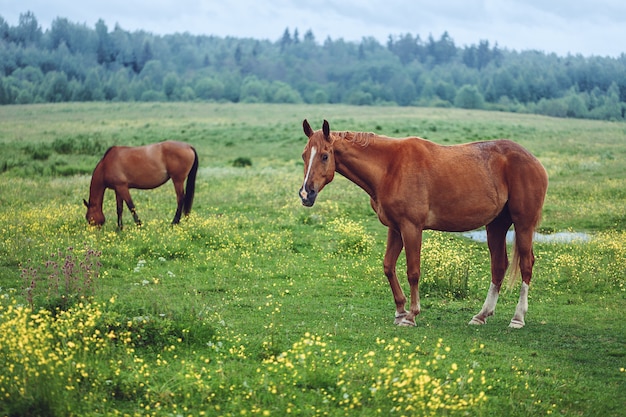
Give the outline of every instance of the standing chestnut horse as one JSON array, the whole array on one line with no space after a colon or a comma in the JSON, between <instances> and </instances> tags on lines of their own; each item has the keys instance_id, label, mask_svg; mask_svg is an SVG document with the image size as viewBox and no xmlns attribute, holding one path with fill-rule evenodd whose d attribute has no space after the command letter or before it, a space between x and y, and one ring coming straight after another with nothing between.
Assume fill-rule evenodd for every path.
<instances>
[{"instance_id":1,"label":"standing chestnut horse","mask_svg":"<svg viewBox=\"0 0 626 417\"><path fill-rule=\"evenodd\" d=\"M382 223L388 227L387 245L384 260L384 272L389 281L396 305L395 324L415 327L415 318L420 312L419 284L422 231L428 229L443 231L467 231L486 225L491 261L491 284L482 309L471 319L470 324L485 324L487 317L493 315L508 263L506 245L506 234L511 224L515 226L514 268L519 267L523 281L517 306L509 327L522 328L528 306L528 292L534 261L532 246L533 233L539 221L548 183L547 173L539 161L522 147L508 140L498 140L450 146L442 146L420 138L395 139L368 133L346 132L331 132L327 120L320 131L313 131L305 119L303 125L304 132L309 139L303 153L305 177L299 195L304 206L312 206L323 187L331 181L336 171L356 184L369 194L372 206ZM396 273L396 263L403 247L406 255L408 281L410 285L410 309L405 311L406 298L400 286Z\"/></svg>"},{"instance_id":2,"label":"standing chestnut horse","mask_svg":"<svg viewBox=\"0 0 626 417\"><path fill-rule=\"evenodd\" d=\"M117 225L120 230L123 226L122 221L123 203L126 203L137 225L142 225L129 192L129 188L144 189L151 189L161 186L171 178L173 182L177 198L177 209L172 224L178 224L182 214L188 215L192 207L198 163L198 157L194 148L190 145L182 142L169 141L137 147L115 146L109 148L95 168L91 179L89 202L83 200L87 210L86 219L92 225L104 225L105 219L102 209L104 194L107 188L113 189L116 195L117 209ZM184 188L185 178L187 178L186 190Z\"/></svg>"}]
</instances>

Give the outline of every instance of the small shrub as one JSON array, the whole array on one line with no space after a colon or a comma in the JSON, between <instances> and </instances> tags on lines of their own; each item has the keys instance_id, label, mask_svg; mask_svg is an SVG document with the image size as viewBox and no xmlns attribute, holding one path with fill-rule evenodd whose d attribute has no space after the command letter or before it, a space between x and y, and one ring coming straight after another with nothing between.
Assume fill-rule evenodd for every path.
<instances>
[{"instance_id":1,"label":"small shrub","mask_svg":"<svg viewBox=\"0 0 626 417\"><path fill-rule=\"evenodd\" d=\"M49 146L44 145L40 144L38 145L28 145L24 148L24 152L30 155L33 160L45 161L49 158L52 152Z\"/></svg>"},{"instance_id":2,"label":"small shrub","mask_svg":"<svg viewBox=\"0 0 626 417\"><path fill-rule=\"evenodd\" d=\"M53 151L59 154L66 155L101 155L109 146L106 140L102 140L98 135L90 135L81 134L71 137L58 138L53 141L51 146Z\"/></svg>"},{"instance_id":3,"label":"small shrub","mask_svg":"<svg viewBox=\"0 0 626 417\"><path fill-rule=\"evenodd\" d=\"M83 175L87 175L91 174L93 170L93 166L79 166L71 165L57 164L50 167L50 172L52 175L65 176Z\"/></svg>"},{"instance_id":4,"label":"small shrub","mask_svg":"<svg viewBox=\"0 0 626 417\"><path fill-rule=\"evenodd\" d=\"M75 146L75 140L72 138L58 138L53 141L52 146L53 150L57 153L62 154L72 154Z\"/></svg>"},{"instance_id":5,"label":"small shrub","mask_svg":"<svg viewBox=\"0 0 626 417\"><path fill-rule=\"evenodd\" d=\"M235 167L247 167L252 166L252 162L250 158L244 157L238 157L238 158L234 160L232 164L234 168Z\"/></svg>"}]
</instances>

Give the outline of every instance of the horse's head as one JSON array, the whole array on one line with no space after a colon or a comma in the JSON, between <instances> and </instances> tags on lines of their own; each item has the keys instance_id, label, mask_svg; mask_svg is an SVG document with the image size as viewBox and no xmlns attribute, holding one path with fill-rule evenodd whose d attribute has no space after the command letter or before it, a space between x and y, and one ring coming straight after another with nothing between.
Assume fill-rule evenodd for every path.
<instances>
[{"instance_id":1,"label":"horse's head","mask_svg":"<svg viewBox=\"0 0 626 417\"><path fill-rule=\"evenodd\" d=\"M95 226L102 226L105 222L105 218L101 208L98 205L89 203L85 200L82 201L87 208L86 219L90 225Z\"/></svg>"},{"instance_id":2,"label":"horse's head","mask_svg":"<svg viewBox=\"0 0 626 417\"><path fill-rule=\"evenodd\" d=\"M335 162L333 150L333 140L330 134L330 130L328 122L324 119L322 130L317 131L313 131L306 119L303 122L304 132L309 139L302 155L305 175L302 187L300 188L299 193L303 205L309 207L313 205L318 194L323 188L327 184L333 180L335 171Z\"/></svg>"}]
</instances>

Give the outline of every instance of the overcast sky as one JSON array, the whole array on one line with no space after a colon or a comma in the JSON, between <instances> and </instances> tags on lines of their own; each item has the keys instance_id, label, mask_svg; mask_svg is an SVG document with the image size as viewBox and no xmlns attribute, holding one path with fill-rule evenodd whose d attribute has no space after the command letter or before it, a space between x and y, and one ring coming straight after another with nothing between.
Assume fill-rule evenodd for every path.
<instances>
[{"instance_id":1,"label":"overcast sky","mask_svg":"<svg viewBox=\"0 0 626 417\"><path fill-rule=\"evenodd\" d=\"M425 41L430 34L437 40L447 30L457 46L477 44L481 40L488 40L492 46L497 42L500 47L518 51L531 49L561 55L574 54L608 56L616 57L626 52L626 1L620 0L334 0L89 0L0 0L0 15L12 26L17 26L21 12L32 11L44 31L50 27L50 23L58 16L94 28L99 18L103 19L111 32L117 23L127 31L144 30L161 35L179 32L220 36L245 37L277 41L288 27L291 33L297 28L301 36L311 28L318 42L322 43L327 37L349 41L359 41L364 37L374 37L384 44L390 35L396 36L408 33L419 36Z\"/></svg>"}]
</instances>

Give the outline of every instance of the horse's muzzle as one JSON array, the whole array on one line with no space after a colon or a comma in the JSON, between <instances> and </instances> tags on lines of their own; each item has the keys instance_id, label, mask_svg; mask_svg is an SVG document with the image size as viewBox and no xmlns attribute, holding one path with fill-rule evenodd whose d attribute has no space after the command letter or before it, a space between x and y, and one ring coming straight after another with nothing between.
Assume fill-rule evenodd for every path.
<instances>
[{"instance_id":1,"label":"horse's muzzle","mask_svg":"<svg viewBox=\"0 0 626 417\"><path fill-rule=\"evenodd\" d=\"M299 191L299 196L301 199L303 205L307 207L310 207L314 205L317 196L317 192L315 190L311 190L307 191L304 186Z\"/></svg>"}]
</instances>

